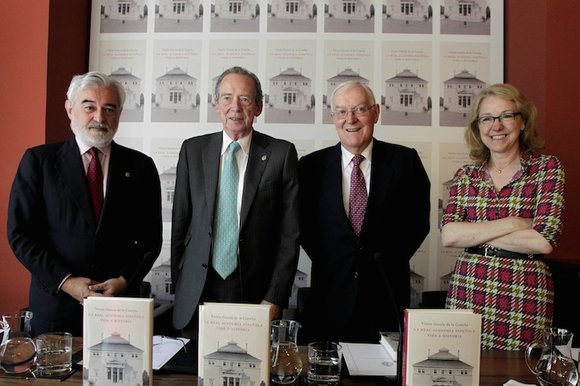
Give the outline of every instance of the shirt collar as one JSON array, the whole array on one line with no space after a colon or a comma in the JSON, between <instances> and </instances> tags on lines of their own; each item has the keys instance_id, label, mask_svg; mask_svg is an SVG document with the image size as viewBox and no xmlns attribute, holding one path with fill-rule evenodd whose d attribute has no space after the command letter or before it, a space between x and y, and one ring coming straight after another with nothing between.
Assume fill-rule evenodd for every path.
<instances>
[{"instance_id":1,"label":"shirt collar","mask_svg":"<svg viewBox=\"0 0 580 386\"><path fill-rule=\"evenodd\" d=\"M237 142L240 144L241 149L244 153L246 155L248 154L252 136L253 132L253 129L249 134L243 137L239 138ZM223 155L227 149L230 144L230 143L234 141L227 135L225 131L222 131L222 139L223 137L221 153L219 154Z\"/></svg>"},{"instance_id":2,"label":"shirt collar","mask_svg":"<svg viewBox=\"0 0 580 386\"><path fill-rule=\"evenodd\" d=\"M75 140L82 156L84 154L93 146L90 146L83 141L79 136L75 136ZM111 147L111 143L101 148L98 148L102 153L108 156L110 155Z\"/></svg>"},{"instance_id":3,"label":"shirt collar","mask_svg":"<svg viewBox=\"0 0 580 386\"><path fill-rule=\"evenodd\" d=\"M342 144L341 147L342 161L343 169L344 169L348 166L354 157L354 154L350 153ZM361 154L363 155L366 161L371 162L372 152L372 151L374 140L372 140L367 147L363 150Z\"/></svg>"}]
</instances>

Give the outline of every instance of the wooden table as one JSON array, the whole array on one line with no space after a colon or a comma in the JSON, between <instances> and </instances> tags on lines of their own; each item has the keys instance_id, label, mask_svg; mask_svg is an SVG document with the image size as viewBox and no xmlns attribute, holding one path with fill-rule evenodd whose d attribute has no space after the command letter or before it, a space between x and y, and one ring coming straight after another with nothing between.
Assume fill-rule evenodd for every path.
<instances>
[{"instance_id":1,"label":"wooden table","mask_svg":"<svg viewBox=\"0 0 580 386\"><path fill-rule=\"evenodd\" d=\"M536 380L527 367L525 363L523 351L484 350L481 355L480 376L480 386L500 386L512 379L525 383L537 384ZM60 382L55 380L39 379L25 379L20 377L4 375L0 369L0 386L55 386L59 385L66 386L82 386L82 369L79 369L68 378ZM190 374L184 374L160 372L154 372L152 386L195 386L197 382L197 376ZM341 386L386 386L394 384L383 377L343 377ZM79 350L82 342L79 338L75 338L73 345L75 350ZM301 350L304 354L303 363L306 363L305 350ZM303 370L305 374L306 365ZM305 384L307 382L299 382Z\"/></svg>"}]
</instances>

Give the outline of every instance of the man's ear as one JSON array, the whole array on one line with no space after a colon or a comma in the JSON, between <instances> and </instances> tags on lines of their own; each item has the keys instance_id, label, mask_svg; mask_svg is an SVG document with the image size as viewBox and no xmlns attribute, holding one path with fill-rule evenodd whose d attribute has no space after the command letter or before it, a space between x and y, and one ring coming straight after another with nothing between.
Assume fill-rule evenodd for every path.
<instances>
[{"instance_id":1,"label":"man's ear","mask_svg":"<svg viewBox=\"0 0 580 386\"><path fill-rule=\"evenodd\" d=\"M70 119L72 115L72 108L73 106L71 102L67 99L65 102L64 106L68 116L69 116Z\"/></svg>"}]
</instances>

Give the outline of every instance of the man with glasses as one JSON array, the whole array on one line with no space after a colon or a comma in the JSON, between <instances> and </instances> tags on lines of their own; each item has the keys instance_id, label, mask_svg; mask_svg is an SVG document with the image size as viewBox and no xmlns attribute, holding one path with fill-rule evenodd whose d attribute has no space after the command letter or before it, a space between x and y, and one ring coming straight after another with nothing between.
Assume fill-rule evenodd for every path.
<instances>
[{"instance_id":1,"label":"man with glasses","mask_svg":"<svg viewBox=\"0 0 580 386\"><path fill-rule=\"evenodd\" d=\"M299 163L301 214L301 244L312 262L311 290L306 309L304 334L306 340L318 339L363 342L379 342L379 331L397 331L403 310L410 304L410 272L409 261L429 232L429 180L417 152L413 149L373 139L374 126L378 121L380 109L370 88L359 82L347 82L337 86L332 95L332 118L336 128L340 143L302 157Z\"/></svg>"},{"instance_id":2,"label":"man with glasses","mask_svg":"<svg viewBox=\"0 0 580 386\"><path fill-rule=\"evenodd\" d=\"M197 338L197 305L204 302L234 302L271 304L271 319L280 317L282 308L287 304L297 267L299 247L297 152L293 144L258 132L253 129L253 121L262 111L262 90L257 76L241 67L233 67L220 74L216 84L216 108L222 120L223 128L221 132L190 138L183 143L178 160L173 210L171 246L171 266L175 295L173 323L186 337Z\"/></svg>"}]
</instances>

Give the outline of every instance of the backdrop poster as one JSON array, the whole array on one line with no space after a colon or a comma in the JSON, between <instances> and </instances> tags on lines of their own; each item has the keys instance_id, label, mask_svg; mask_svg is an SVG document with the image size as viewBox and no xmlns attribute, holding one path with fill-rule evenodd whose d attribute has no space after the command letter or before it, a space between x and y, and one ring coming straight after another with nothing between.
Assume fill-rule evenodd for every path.
<instances>
[{"instance_id":1,"label":"backdrop poster","mask_svg":"<svg viewBox=\"0 0 580 386\"><path fill-rule=\"evenodd\" d=\"M158 302L171 302L169 264L170 220L178 152L183 139L221 129L214 103L216 76L233 64L245 67L259 75L264 92L265 110L255 123L256 130L295 142L299 156L336 143L338 139L329 116L329 94L344 80L357 79L371 85L381 106L381 116L375 131L375 138L416 148L431 179L431 232L411 261L414 304L418 303L424 290L445 290L458 250L440 247L439 221L446 198L446 186L458 167L469 161L463 135L471 103L479 90L490 84L503 82L503 0L475 0L468 2L456 0L277 0L95 0L92 11L90 69L110 74L123 83L128 95L116 141L152 155L159 170L163 194L164 247L149 277ZM295 290L309 284L310 260L302 253L291 304L295 302Z\"/></svg>"}]
</instances>

